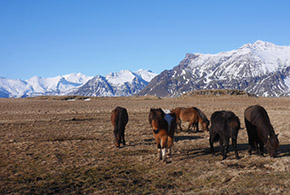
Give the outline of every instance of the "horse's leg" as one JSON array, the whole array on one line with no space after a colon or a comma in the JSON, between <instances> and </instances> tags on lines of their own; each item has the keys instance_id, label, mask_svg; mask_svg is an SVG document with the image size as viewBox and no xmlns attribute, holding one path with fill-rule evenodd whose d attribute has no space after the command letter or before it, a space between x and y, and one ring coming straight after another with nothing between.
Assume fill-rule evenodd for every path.
<instances>
[{"instance_id":1,"label":"horse's leg","mask_svg":"<svg viewBox=\"0 0 290 195\"><path fill-rule=\"evenodd\" d=\"M224 157L225 149L223 140L220 138L220 150L222 154L224 160Z\"/></svg>"},{"instance_id":2,"label":"horse's leg","mask_svg":"<svg viewBox=\"0 0 290 195\"><path fill-rule=\"evenodd\" d=\"M254 130L254 128L246 118L244 118L246 129L247 129L248 139L249 146L248 147L248 154L251 155L252 153L253 147L255 147L255 143L254 145L255 139L254 141L255 137L255 136L253 132Z\"/></svg>"},{"instance_id":3,"label":"horse's leg","mask_svg":"<svg viewBox=\"0 0 290 195\"><path fill-rule=\"evenodd\" d=\"M259 141L254 141L254 146L257 154L260 155L260 153L259 146L260 146L258 142Z\"/></svg>"},{"instance_id":4,"label":"horse's leg","mask_svg":"<svg viewBox=\"0 0 290 195\"><path fill-rule=\"evenodd\" d=\"M125 128L122 132L122 136L121 136L123 144L124 145L126 145L125 140L125 135L124 134Z\"/></svg>"},{"instance_id":5,"label":"horse's leg","mask_svg":"<svg viewBox=\"0 0 290 195\"><path fill-rule=\"evenodd\" d=\"M183 131L181 124L181 120L179 120L179 123L178 123L180 131Z\"/></svg>"},{"instance_id":6,"label":"horse's leg","mask_svg":"<svg viewBox=\"0 0 290 195\"><path fill-rule=\"evenodd\" d=\"M173 140L174 142L173 137L168 136L167 147L169 150L169 157L171 157L171 155L172 149L171 149L173 145Z\"/></svg>"},{"instance_id":7,"label":"horse's leg","mask_svg":"<svg viewBox=\"0 0 290 195\"><path fill-rule=\"evenodd\" d=\"M194 124L190 121L189 121L187 130L190 131L190 127Z\"/></svg>"},{"instance_id":8,"label":"horse's leg","mask_svg":"<svg viewBox=\"0 0 290 195\"><path fill-rule=\"evenodd\" d=\"M181 131L183 131L181 124L181 120L180 118L178 124Z\"/></svg>"},{"instance_id":9,"label":"horse's leg","mask_svg":"<svg viewBox=\"0 0 290 195\"><path fill-rule=\"evenodd\" d=\"M226 159L229 146L229 138L226 138L225 141L223 148L224 152L223 150L223 160Z\"/></svg>"},{"instance_id":10,"label":"horse's leg","mask_svg":"<svg viewBox=\"0 0 290 195\"><path fill-rule=\"evenodd\" d=\"M193 121L191 127L192 125L192 131L196 131L196 123L194 122Z\"/></svg>"},{"instance_id":11,"label":"horse's leg","mask_svg":"<svg viewBox=\"0 0 290 195\"><path fill-rule=\"evenodd\" d=\"M155 139L156 142L159 155L159 160L162 160L162 155L161 150L160 139Z\"/></svg>"},{"instance_id":12,"label":"horse's leg","mask_svg":"<svg viewBox=\"0 0 290 195\"><path fill-rule=\"evenodd\" d=\"M166 161L166 155L167 141L167 136L163 136L161 139L161 151L162 159L165 163Z\"/></svg>"},{"instance_id":13,"label":"horse's leg","mask_svg":"<svg viewBox=\"0 0 290 195\"><path fill-rule=\"evenodd\" d=\"M196 122L196 132L199 132L199 122Z\"/></svg>"},{"instance_id":14,"label":"horse's leg","mask_svg":"<svg viewBox=\"0 0 290 195\"><path fill-rule=\"evenodd\" d=\"M214 134L210 132L210 136L209 141L210 145L210 149L213 156L215 155L215 153L213 145L213 140L215 135Z\"/></svg>"},{"instance_id":15,"label":"horse's leg","mask_svg":"<svg viewBox=\"0 0 290 195\"><path fill-rule=\"evenodd\" d=\"M237 159L239 159L237 147L237 138L232 138L232 145L235 151L236 160Z\"/></svg>"},{"instance_id":16,"label":"horse's leg","mask_svg":"<svg viewBox=\"0 0 290 195\"><path fill-rule=\"evenodd\" d=\"M264 144L261 140L260 145L260 155L263 156L264 156Z\"/></svg>"}]
</instances>

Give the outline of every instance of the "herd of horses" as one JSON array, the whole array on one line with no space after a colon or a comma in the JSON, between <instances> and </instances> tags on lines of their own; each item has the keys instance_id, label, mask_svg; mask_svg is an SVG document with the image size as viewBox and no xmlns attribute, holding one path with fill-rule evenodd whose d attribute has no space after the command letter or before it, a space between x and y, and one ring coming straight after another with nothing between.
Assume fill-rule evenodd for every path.
<instances>
[{"instance_id":1,"label":"herd of horses","mask_svg":"<svg viewBox=\"0 0 290 195\"><path fill-rule=\"evenodd\" d=\"M232 111L217 111L212 114L209 121L204 113L199 109L195 107L186 108L184 107L177 107L166 114L161 108L155 109L151 108L149 114L149 122L152 128L152 132L159 152L159 159L166 162L167 150L169 150L169 155L171 158L171 150L174 140L174 135L178 126L182 131L181 122L182 121L188 122L188 129L193 128L197 133L199 130L199 123L201 126L203 131L209 131L209 144L212 155L216 155L213 146L214 142L220 142L220 148L223 159L226 159L229 151L229 143L231 138L233 150L234 149L236 158L239 159L237 144L237 140L238 132L241 127L239 118ZM276 157L279 146L278 134L275 133L266 110L261 105L255 105L247 108L244 113L244 117L245 125L247 130L249 146L247 152L251 155L254 148L257 154L262 155L264 154L264 145L271 157ZM114 128L115 146L119 148L121 143L125 146L125 135L124 137L125 128L128 122L128 114L126 108L116 107L111 114L111 121Z\"/></svg>"}]
</instances>

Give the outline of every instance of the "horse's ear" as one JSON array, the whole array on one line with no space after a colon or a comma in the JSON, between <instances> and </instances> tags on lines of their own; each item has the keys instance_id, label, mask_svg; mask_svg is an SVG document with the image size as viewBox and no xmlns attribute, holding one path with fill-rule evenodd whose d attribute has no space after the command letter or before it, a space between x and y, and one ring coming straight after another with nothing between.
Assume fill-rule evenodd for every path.
<instances>
[{"instance_id":1,"label":"horse's ear","mask_svg":"<svg viewBox=\"0 0 290 195\"><path fill-rule=\"evenodd\" d=\"M275 135L277 136L275 137L278 137L279 133Z\"/></svg>"}]
</instances>

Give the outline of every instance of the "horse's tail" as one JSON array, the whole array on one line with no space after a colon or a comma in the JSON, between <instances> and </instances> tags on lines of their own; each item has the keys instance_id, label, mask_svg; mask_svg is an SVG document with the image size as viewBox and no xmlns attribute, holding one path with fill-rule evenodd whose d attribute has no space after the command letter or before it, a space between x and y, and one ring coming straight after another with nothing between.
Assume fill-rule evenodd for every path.
<instances>
[{"instance_id":1,"label":"horse's tail","mask_svg":"<svg viewBox=\"0 0 290 195\"><path fill-rule=\"evenodd\" d=\"M120 108L118 110L117 123L118 130L119 128L120 130L125 128L126 123L127 125L128 119L128 115L126 109Z\"/></svg>"},{"instance_id":2,"label":"horse's tail","mask_svg":"<svg viewBox=\"0 0 290 195\"><path fill-rule=\"evenodd\" d=\"M232 112L228 112L227 116L227 120L229 124L228 123L230 130L230 131L232 135L230 136L235 137L237 134L237 132L240 128L240 121L238 117L233 113Z\"/></svg>"}]
</instances>

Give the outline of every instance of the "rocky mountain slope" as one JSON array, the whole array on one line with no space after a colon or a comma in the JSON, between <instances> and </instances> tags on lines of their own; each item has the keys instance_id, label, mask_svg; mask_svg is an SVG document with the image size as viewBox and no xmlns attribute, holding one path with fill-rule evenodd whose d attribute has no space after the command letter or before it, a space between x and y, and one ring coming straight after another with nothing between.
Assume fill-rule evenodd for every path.
<instances>
[{"instance_id":1,"label":"rocky mountain slope","mask_svg":"<svg viewBox=\"0 0 290 195\"><path fill-rule=\"evenodd\" d=\"M290 46L278 46L268 42L261 41L257 41L252 44L250 43L243 46L238 49L231 51L223 52L216 54L186 54L186 57L181 61L179 65L170 70L164 71L150 82L138 95L154 95L163 97L166 96L178 96L189 91L205 89L235 89L247 91L249 93L261 96L279 96L290 95Z\"/></svg>"}]
</instances>

